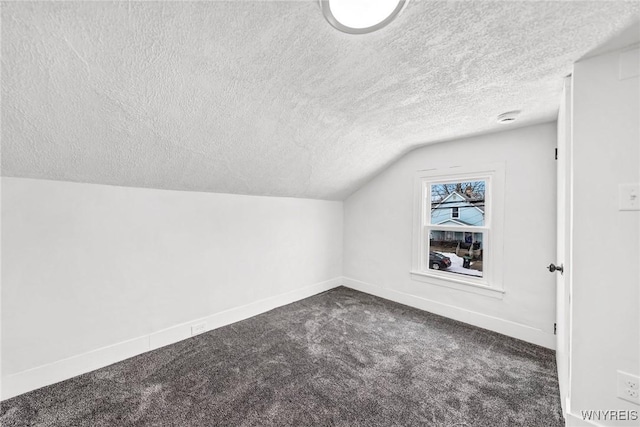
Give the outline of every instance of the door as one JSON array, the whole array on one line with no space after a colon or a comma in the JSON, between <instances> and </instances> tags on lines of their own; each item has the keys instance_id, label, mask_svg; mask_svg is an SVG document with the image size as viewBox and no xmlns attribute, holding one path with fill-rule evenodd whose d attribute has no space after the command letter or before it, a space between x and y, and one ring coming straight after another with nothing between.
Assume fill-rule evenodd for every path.
<instances>
[{"instance_id":1,"label":"door","mask_svg":"<svg viewBox=\"0 0 640 427\"><path fill-rule=\"evenodd\" d=\"M554 272L556 276L556 339L556 355L561 402L563 410L566 414L567 407L566 402L570 395L570 323L571 301L570 282L571 270L570 266L571 258L570 222L571 218L571 173L572 143L571 126L572 122L571 95L571 76L565 78L564 87L558 118L557 165L557 255L556 264L563 268Z\"/></svg>"}]
</instances>

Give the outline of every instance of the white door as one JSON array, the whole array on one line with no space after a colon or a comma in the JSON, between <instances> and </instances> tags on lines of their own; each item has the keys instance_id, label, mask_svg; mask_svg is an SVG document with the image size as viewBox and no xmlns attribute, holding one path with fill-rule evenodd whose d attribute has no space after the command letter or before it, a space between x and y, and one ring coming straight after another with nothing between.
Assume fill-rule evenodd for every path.
<instances>
[{"instance_id":1,"label":"white door","mask_svg":"<svg viewBox=\"0 0 640 427\"><path fill-rule=\"evenodd\" d=\"M565 78L564 87L558 118L557 165L557 256L554 264L562 267L562 271L555 270L557 288L556 329L557 340L556 345L556 355L561 402L563 410L566 414L566 403L570 393L569 387L570 375L570 280L571 271L570 266L570 254L571 184L571 124L572 120L571 101L571 76Z\"/></svg>"}]
</instances>

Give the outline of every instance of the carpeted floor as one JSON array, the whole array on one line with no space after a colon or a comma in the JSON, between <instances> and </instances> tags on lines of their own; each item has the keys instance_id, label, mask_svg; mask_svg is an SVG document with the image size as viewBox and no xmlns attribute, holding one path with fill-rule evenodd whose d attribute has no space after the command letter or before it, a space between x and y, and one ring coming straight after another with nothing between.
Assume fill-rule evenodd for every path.
<instances>
[{"instance_id":1,"label":"carpeted floor","mask_svg":"<svg viewBox=\"0 0 640 427\"><path fill-rule=\"evenodd\" d=\"M11 426L300 426L315 425L368 426L545 426L562 426L554 352L543 348L372 296L341 287L249 319L2 402L0 412L0 426Z\"/></svg>"}]
</instances>

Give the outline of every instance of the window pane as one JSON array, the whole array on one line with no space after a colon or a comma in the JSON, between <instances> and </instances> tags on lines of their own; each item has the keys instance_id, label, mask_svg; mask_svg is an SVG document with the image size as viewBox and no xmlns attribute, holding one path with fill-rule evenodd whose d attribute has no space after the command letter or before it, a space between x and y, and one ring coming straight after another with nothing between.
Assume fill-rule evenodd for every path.
<instances>
[{"instance_id":1,"label":"window pane","mask_svg":"<svg viewBox=\"0 0 640 427\"><path fill-rule=\"evenodd\" d=\"M450 231L431 229L429 235L429 253L426 261L429 269L443 271L463 275L481 277L483 276L483 256L484 252L483 243L483 233Z\"/></svg>"},{"instance_id":2,"label":"window pane","mask_svg":"<svg viewBox=\"0 0 640 427\"><path fill-rule=\"evenodd\" d=\"M483 179L474 181L465 181L449 183L436 183L430 185L431 191L431 224L446 225L473 226L485 226L485 193L486 183Z\"/></svg>"}]
</instances>

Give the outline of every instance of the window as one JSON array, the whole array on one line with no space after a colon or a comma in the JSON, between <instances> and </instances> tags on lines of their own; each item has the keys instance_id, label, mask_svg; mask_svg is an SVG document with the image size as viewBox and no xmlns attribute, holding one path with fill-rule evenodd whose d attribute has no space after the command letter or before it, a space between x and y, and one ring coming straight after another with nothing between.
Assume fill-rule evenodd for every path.
<instances>
[{"instance_id":1,"label":"window","mask_svg":"<svg viewBox=\"0 0 640 427\"><path fill-rule=\"evenodd\" d=\"M480 167L457 167L419 172L416 178L415 196L414 243L412 277L416 280L482 294L501 297L503 291L499 266L502 258L501 248L504 192L504 167L501 163Z\"/></svg>"}]
</instances>

